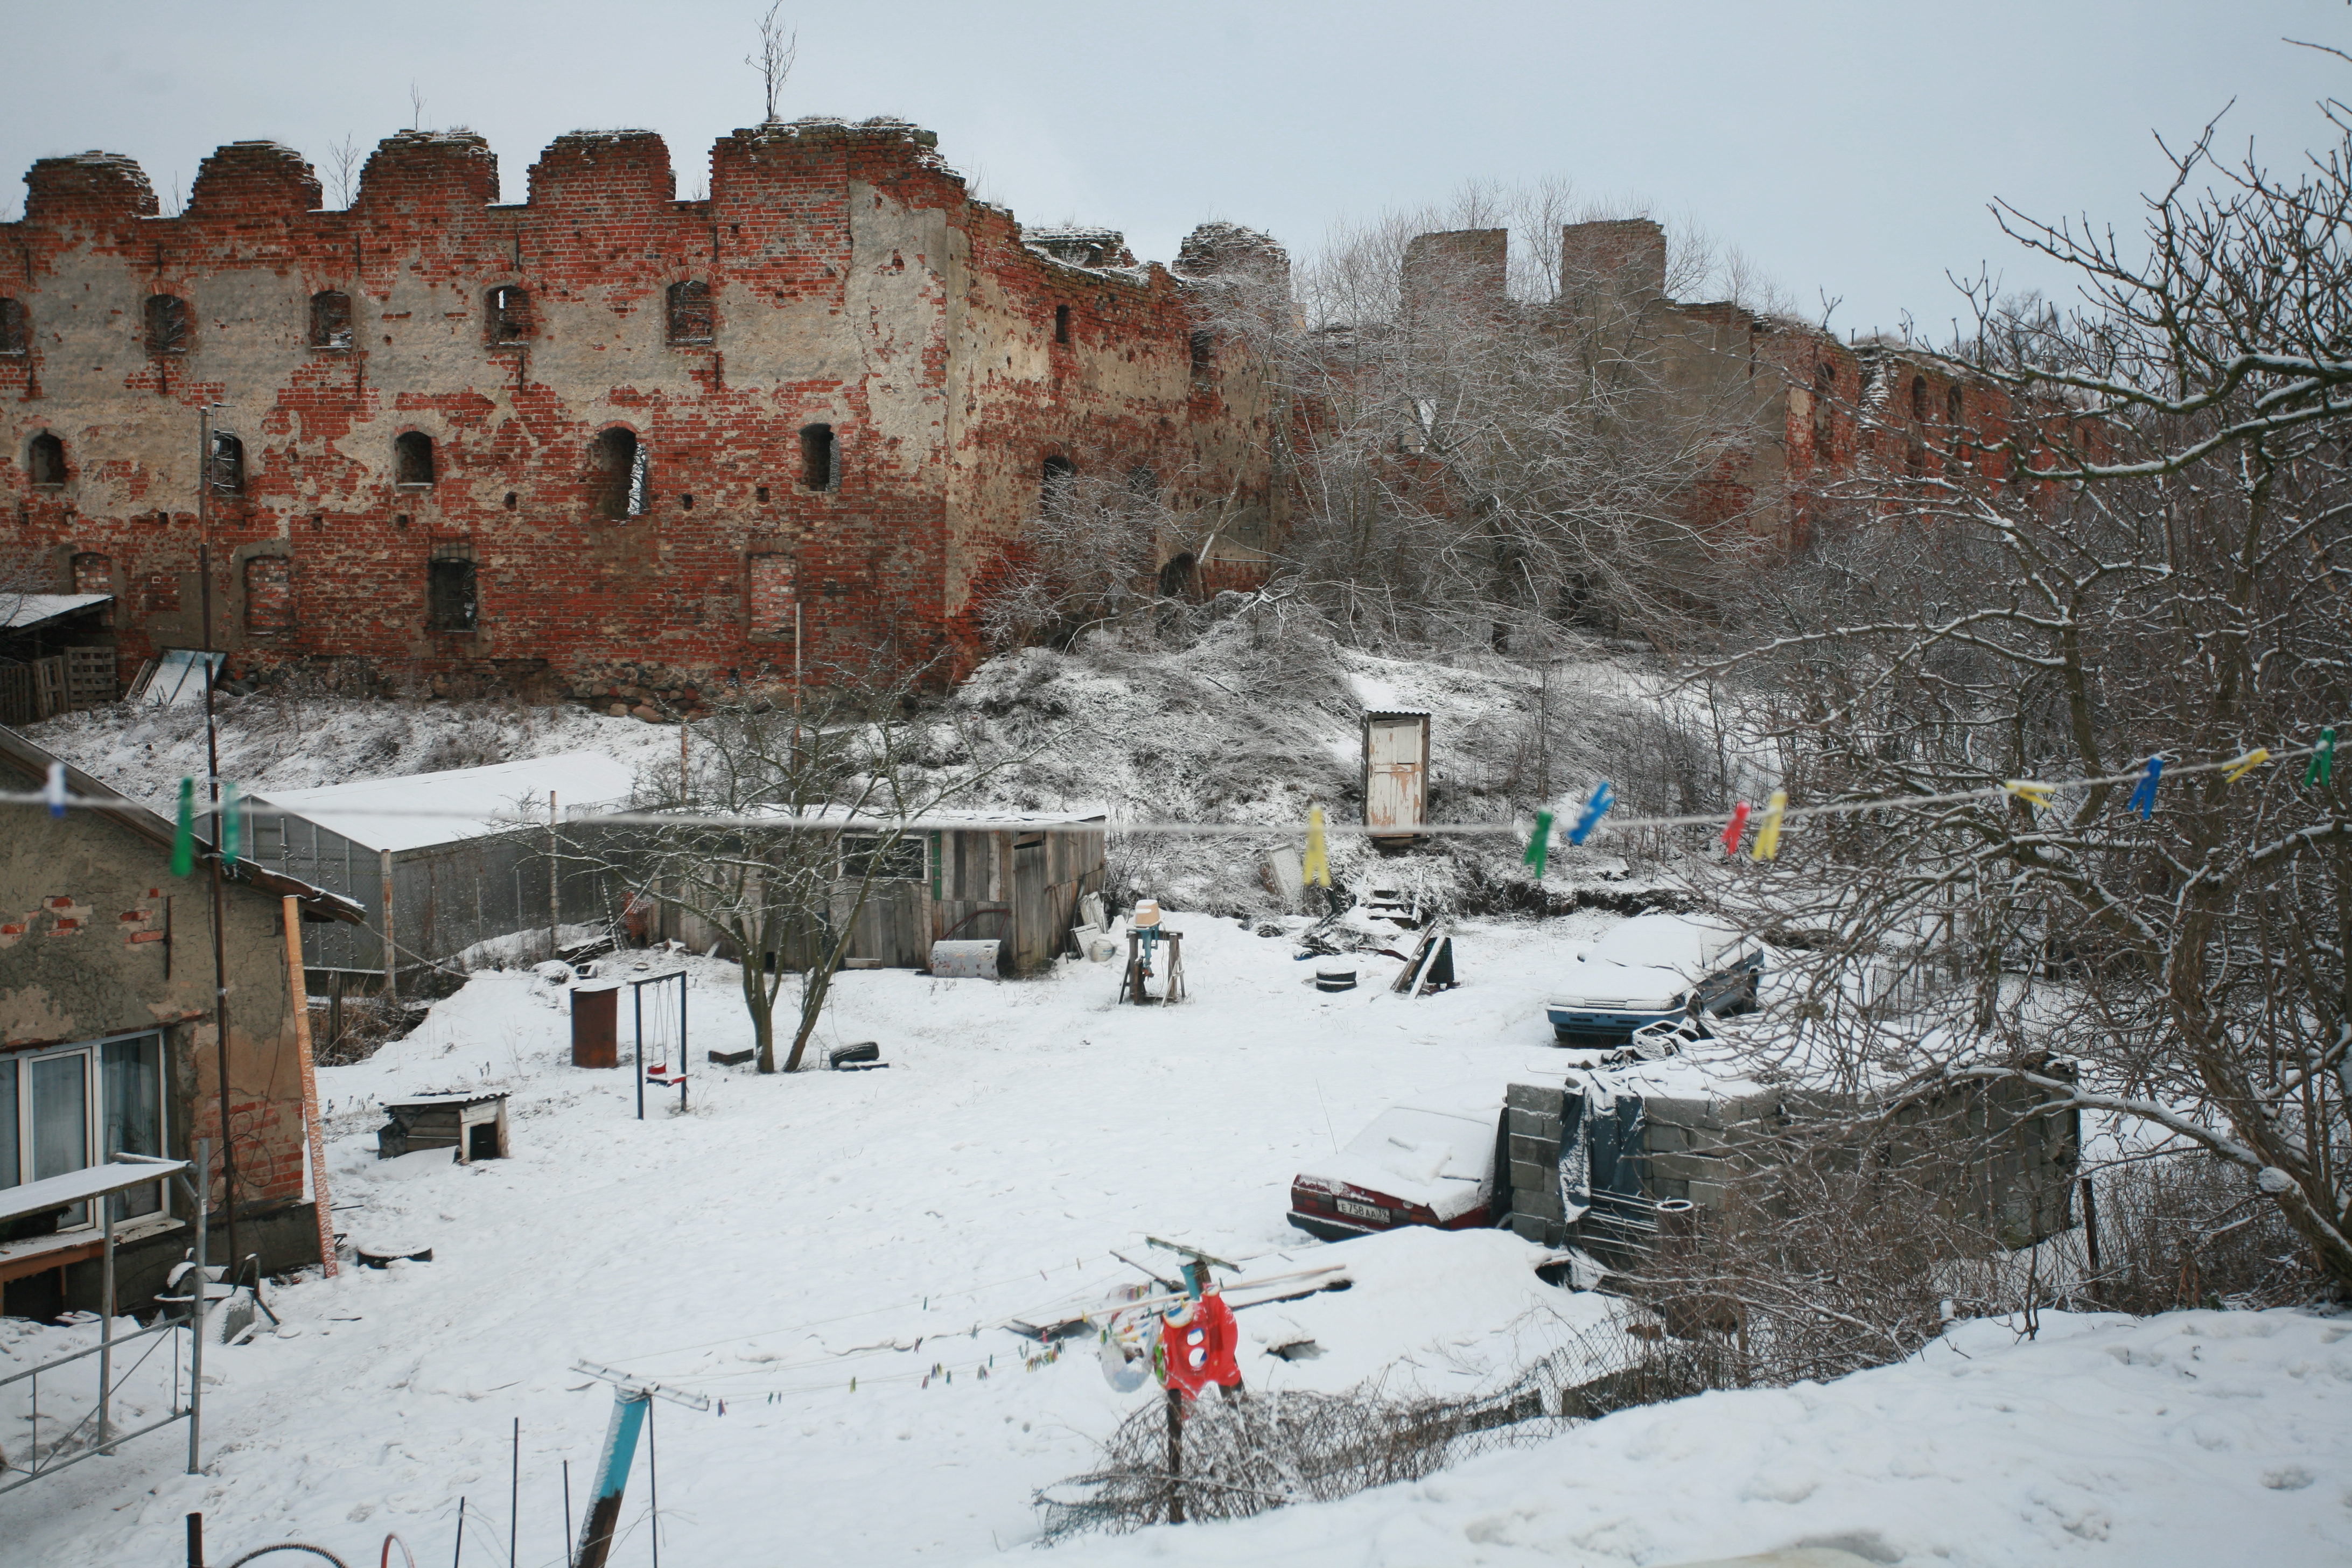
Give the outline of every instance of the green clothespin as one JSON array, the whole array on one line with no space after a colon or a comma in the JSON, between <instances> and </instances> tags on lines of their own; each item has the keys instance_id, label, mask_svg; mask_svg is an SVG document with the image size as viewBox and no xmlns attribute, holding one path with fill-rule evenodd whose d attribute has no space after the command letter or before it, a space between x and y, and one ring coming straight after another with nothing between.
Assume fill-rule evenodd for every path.
<instances>
[{"instance_id":1,"label":"green clothespin","mask_svg":"<svg viewBox=\"0 0 2352 1568\"><path fill-rule=\"evenodd\" d=\"M220 805L221 813L219 837L225 868L232 870L241 850L241 816L236 804L237 788L232 784L224 784Z\"/></svg>"},{"instance_id":2,"label":"green clothespin","mask_svg":"<svg viewBox=\"0 0 2352 1568\"><path fill-rule=\"evenodd\" d=\"M1539 880L1543 877L1548 860L1549 844L1554 818L1549 811L1538 811L1536 816L1535 826L1523 858L1523 862L1534 866L1536 878Z\"/></svg>"},{"instance_id":3,"label":"green clothespin","mask_svg":"<svg viewBox=\"0 0 2352 1568\"><path fill-rule=\"evenodd\" d=\"M2305 787L2328 787L2332 781L2332 766L2336 740L2336 730L2332 727L2323 729L2303 782Z\"/></svg>"},{"instance_id":4,"label":"green clothespin","mask_svg":"<svg viewBox=\"0 0 2352 1568\"><path fill-rule=\"evenodd\" d=\"M193 869L194 842L193 815L194 804L194 786L192 779L184 777L179 784L176 822L170 868L173 876L183 878L189 876Z\"/></svg>"}]
</instances>

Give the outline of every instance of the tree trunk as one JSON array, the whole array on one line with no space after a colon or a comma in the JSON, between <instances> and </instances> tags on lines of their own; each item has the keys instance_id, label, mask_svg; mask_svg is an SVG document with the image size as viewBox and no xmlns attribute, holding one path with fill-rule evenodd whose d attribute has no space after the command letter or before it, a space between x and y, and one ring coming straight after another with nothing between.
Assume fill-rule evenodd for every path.
<instances>
[{"instance_id":1,"label":"tree trunk","mask_svg":"<svg viewBox=\"0 0 2352 1568\"><path fill-rule=\"evenodd\" d=\"M772 996L760 970L754 954L746 949L741 968L741 987L747 1009L753 1025L757 1049L756 1068L759 1073L772 1073L776 1070Z\"/></svg>"}]
</instances>

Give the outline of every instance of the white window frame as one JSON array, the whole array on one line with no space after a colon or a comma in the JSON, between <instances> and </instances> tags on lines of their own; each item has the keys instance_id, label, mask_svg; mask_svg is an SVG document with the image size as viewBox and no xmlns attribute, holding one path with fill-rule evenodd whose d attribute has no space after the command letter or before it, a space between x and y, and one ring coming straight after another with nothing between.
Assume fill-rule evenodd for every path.
<instances>
[{"instance_id":1,"label":"white window frame","mask_svg":"<svg viewBox=\"0 0 2352 1568\"><path fill-rule=\"evenodd\" d=\"M103 1049L108 1045L152 1038L156 1044L157 1155L170 1148L169 1041L166 1031L152 1027L5 1054L16 1066L16 1167L14 1185L34 1179L27 1173L33 1152L34 1128L30 1089L35 1063L79 1055L84 1058L85 1170L107 1163L104 1146L104 1094ZM83 1204L79 1220L60 1224L57 1235L99 1230L102 1221L93 1204ZM169 1183L159 1181L160 1206L145 1215L129 1217L133 1224L172 1218L173 1199Z\"/></svg>"}]
</instances>

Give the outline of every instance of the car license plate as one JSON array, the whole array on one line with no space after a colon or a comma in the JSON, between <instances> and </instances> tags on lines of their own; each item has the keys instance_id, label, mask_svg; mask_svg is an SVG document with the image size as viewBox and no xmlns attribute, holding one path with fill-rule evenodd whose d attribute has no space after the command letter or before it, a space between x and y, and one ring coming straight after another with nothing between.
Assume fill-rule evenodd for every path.
<instances>
[{"instance_id":1,"label":"car license plate","mask_svg":"<svg viewBox=\"0 0 2352 1568\"><path fill-rule=\"evenodd\" d=\"M1344 1215L1354 1218L1386 1223L1391 1217L1389 1211L1381 1206L1363 1204L1342 1198L1335 1200L1338 1211Z\"/></svg>"}]
</instances>

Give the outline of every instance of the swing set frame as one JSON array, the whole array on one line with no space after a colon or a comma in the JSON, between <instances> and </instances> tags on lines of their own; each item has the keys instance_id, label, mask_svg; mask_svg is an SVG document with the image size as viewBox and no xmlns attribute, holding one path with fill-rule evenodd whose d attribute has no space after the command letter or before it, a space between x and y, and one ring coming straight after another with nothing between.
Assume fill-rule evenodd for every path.
<instances>
[{"instance_id":1,"label":"swing set frame","mask_svg":"<svg viewBox=\"0 0 2352 1568\"><path fill-rule=\"evenodd\" d=\"M646 1058L646 987L677 983L677 1035L673 1059L665 1064L669 1070L650 1079L659 1089L676 1088L680 1095L678 1110L683 1114L688 1107L688 973L684 968L630 981L635 1027L634 1055L637 1093L637 1120L645 1120L646 1085L649 1080ZM667 1006L667 998L656 996L656 1026L660 1020L660 1009Z\"/></svg>"}]
</instances>

